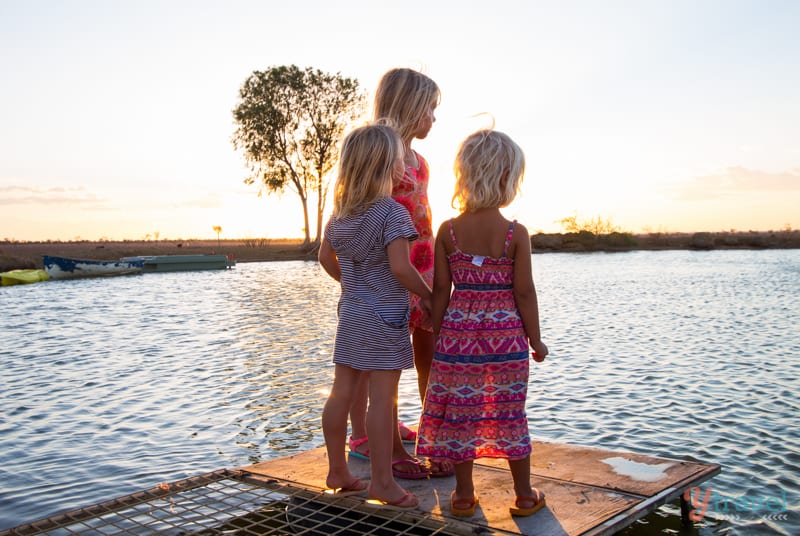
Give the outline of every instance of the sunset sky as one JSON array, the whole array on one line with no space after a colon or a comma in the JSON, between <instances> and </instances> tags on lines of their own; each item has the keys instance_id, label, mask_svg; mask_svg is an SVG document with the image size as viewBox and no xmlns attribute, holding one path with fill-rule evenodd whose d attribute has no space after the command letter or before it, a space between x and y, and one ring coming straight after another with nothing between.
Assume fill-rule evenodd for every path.
<instances>
[{"instance_id":1,"label":"sunset sky","mask_svg":"<svg viewBox=\"0 0 800 536\"><path fill-rule=\"evenodd\" d=\"M302 236L302 216L298 196L258 198L256 187L246 186L244 158L231 145L239 86L253 71L290 63L356 78L370 97L382 72L397 65L422 70L440 84L443 98L429 139L412 144L431 163L431 195L435 224L451 216L452 162L459 142L472 131L493 122L526 150L527 170L522 195L504 213L521 221L532 231L561 232L560 219L576 214L581 220L599 216L630 232L800 229L800 2L794 0L456 1L397 2L97 0L0 1L0 239L28 240L216 238L213 226L222 226L222 238Z\"/></svg>"}]
</instances>

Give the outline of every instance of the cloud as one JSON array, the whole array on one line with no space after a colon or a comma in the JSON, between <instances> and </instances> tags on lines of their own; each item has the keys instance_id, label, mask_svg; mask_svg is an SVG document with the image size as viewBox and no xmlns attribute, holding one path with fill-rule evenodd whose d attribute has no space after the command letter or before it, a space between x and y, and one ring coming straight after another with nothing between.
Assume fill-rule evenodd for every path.
<instances>
[{"instance_id":1,"label":"cloud","mask_svg":"<svg viewBox=\"0 0 800 536\"><path fill-rule=\"evenodd\" d=\"M88 191L83 187L75 187L67 188L59 187L45 188L14 185L0 187L0 205L82 205L90 207L99 207L108 201Z\"/></svg>"},{"instance_id":2,"label":"cloud","mask_svg":"<svg viewBox=\"0 0 800 536\"><path fill-rule=\"evenodd\" d=\"M800 167L785 172L774 173L738 167L729 167L720 172L696 177L672 188L673 195L678 198L684 200L711 200L724 198L743 193L765 193L796 192L800 191Z\"/></svg>"},{"instance_id":3,"label":"cloud","mask_svg":"<svg viewBox=\"0 0 800 536\"><path fill-rule=\"evenodd\" d=\"M212 193L200 198L190 199L180 204L180 206L195 208L218 208L223 206L224 204L220 195Z\"/></svg>"}]
</instances>

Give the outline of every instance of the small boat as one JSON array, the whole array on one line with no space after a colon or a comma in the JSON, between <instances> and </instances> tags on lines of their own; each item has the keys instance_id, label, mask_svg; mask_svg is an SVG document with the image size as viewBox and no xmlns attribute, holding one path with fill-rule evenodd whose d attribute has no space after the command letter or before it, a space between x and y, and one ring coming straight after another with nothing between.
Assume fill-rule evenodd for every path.
<instances>
[{"instance_id":1,"label":"small boat","mask_svg":"<svg viewBox=\"0 0 800 536\"><path fill-rule=\"evenodd\" d=\"M142 263L143 272L147 273L154 272L166 272L225 269L234 267L236 264L231 255L217 254L191 254L189 255L164 255L150 256L128 257L122 258L121 261L140 262Z\"/></svg>"},{"instance_id":2,"label":"small boat","mask_svg":"<svg viewBox=\"0 0 800 536\"><path fill-rule=\"evenodd\" d=\"M0 273L0 286L9 286L23 284L30 284L51 279L47 272L41 269L18 269Z\"/></svg>"},{"instance_id":3,"label":"small boat","mask_svg":"<svg viewBox=\"0 0 800 536\"><path fill-rule=\"evenodd\" d=\"M141 261L126 261L122 260L114 261L77 259L62 257L42 255L44 268L51 279L67 279L102 276L110 276L140 274L143 269Z\"/></svg>"}]
</instances>

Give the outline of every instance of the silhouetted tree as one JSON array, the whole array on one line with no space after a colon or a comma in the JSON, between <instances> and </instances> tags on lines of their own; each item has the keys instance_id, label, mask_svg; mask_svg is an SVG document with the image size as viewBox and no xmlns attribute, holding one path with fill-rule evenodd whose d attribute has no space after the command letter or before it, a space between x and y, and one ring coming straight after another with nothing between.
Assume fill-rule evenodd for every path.
<instances>
[{"instance_id":1,"label":"silhouetted tree","mask_svg":"<svg viewBox=\"0 0 800 536\"><path fill-rule=\"evenodd\" d=\"M281 192L288 188L298 194L302 204L304 220L305 244L310 244L308 200L312 191L317 197L317 215L315 245L319 244L322 231L322 221L330 180L329 173L338 161L338 146L346 129L364 113L366 99L356 80L308 68L302 69L293 65L273 67L265 71L254 71L244 82L239 93L240 101L233 111L237 127L232 140L235 148L242 151L252 174L243 181L247 184L260 183L259 196L263 193Z\"/></svg>"},{"instance_id":2,"label":"silhouetted tree","mask_svg":"<svg viewBox=\"0 0 800 536\"><path fill-rule=\"evenodd\" d=\"M218 248L221 247L220 236L220 235L222 231L222 227L220 226L213 226L212 228L216 233L218 237Z\"/></svg>"}]
</instances>

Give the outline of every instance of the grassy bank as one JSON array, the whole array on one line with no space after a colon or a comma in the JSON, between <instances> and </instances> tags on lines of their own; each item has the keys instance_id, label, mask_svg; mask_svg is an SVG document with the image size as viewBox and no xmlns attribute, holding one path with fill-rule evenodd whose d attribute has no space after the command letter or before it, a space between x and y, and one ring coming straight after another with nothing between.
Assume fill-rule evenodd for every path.
<instances>
[{"instance_id":1,"label":"grassy bank","mask_svg":"<svg viewBox=\"0 0 800 536\"><path fill-rule=\"evenodd\" d=\"M645 234L615 233L596 235L588 231L560 234L537 234L532 237L532 244L535 252L569 252L655 250L683 249L688 250L737 249L793 249L800 248L800 231L796 230L778 231L721 232L713 233L706 232L688 233L649 233Z\"/></svg>"},{"instance_id":2,"label":"grassy bank","mask_svg":"<svg viewBox=\"0 0 800 536\"><path fill-rule=\"evenodd\" d=\"M205 239L201 240L175 241L110 241L96 242L92 241L0 242L0 272L20 268L42 268L42 254L83 259L106 260L116 260L123 257L149 255L230 254L238 262L252 262L315 259L316 254L303 247L301 239L250 239L228 240Z\"/></svg>"},{"instance_id":3,"label":"grassy bank","mask_svg":"<svg viewBox=\"0 0 800 536\"><path fill-rule=\"evenodd\" d=\"M255 262L293 260L315 260L315 251L303 246L300 239L244 239L226 240L204 239L184 241L66 241L26 242L0 241L0 272L20 268L42 268L42 254L76 258L106 260L115 260L123 257L145 255L167 255L220 253L232 255L237 262ZM760 232L678 233L657 233L639 234L617 233L598 235L585 231L574 233L536 234L531 238L535 253L574 252L684 249L695 250L728 249L785 249L800 248L800 231L795 230Z\"/></svg>"}]
</instances>

